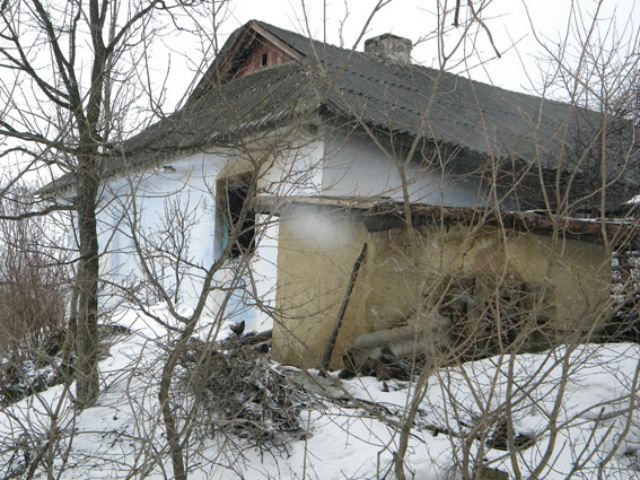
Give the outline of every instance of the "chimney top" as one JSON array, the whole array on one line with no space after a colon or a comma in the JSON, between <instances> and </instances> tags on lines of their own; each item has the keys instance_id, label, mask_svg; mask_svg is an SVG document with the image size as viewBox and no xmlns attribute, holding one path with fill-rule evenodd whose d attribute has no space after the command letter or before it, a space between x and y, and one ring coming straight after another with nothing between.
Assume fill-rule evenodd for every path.
<instances>
[{"instance_id":1,"label":"chimney top","mask_svg":"<svg viewBox=\"0 0 640 480\"><path fill-rule=\"evenodd\" d=\"M393 63L407 64L411 64L411 55L412 44L412 40L389 33L386 33L381 35L367 39L364 45L364 49L366 53L373 55Z\"/></svg>"}]
</instances>

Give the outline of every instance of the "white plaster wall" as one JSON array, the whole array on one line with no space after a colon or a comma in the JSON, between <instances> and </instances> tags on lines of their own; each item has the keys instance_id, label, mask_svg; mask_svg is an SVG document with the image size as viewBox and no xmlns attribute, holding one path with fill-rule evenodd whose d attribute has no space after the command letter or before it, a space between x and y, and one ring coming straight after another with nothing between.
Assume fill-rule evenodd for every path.
<instances>
[{"instance_id":1,"label":"white plaster wall","mask_svg":"<svg viewBox=\"0 0 640 480\"><path fill-rule=\"evenodd\" d=\"M279 220L269 215L256 215L257 224L264 226L259 230L255 253L253 258L251 271L252 275L252 285L255 285L255 301L260 303L260 307L256 309L256 315L250 327L254 330L261 331L272 328L272 318L269 314L270 310L275 309L278 251L279 229Z\"/></svg>"},{"instance_id":2,"label":"white plaster wall","mask_svg":"<svg viewBox=\"0 0 640 480\"><path fill-rule=\"evenodd\" d=\"M318 195L322 193L324 142L310 136L292 142L270 163L269 168L263 171L258 180L257 188L260 195L288 196L299 195ZM261 227L258 232L258 239L251 270L255 287L255 301L262 303L251 326L258 330L272 329L272 319L267 312L275 308L278 250L279 220L275 215L257 215L256 221Z\"/></svg>"},{"instance_id":3,"label":"white plaster wall","mask_svg":"<svg viewBox=\"0 0 640 480\"><path fill-rule=\"evenodd\" d=\"M284 148L280 149L274 159L268 163L258 179L258 193L263 195L268 194L277 196L306 195L318 195L322 193L323 185L323 158L325 151L324 142L310 136L306 138L300 138L290 143Z\"/></svg>"},{"instance_id":4,"label":"white plaster wall","mask_svg":"<svg viewBox=\"0 0 640 480\"><path fill-rule=\"evenodd\" d=\"M220 175L232 175L248 169L250 165L229 152L196 154L165 162L170 169L158 168L109 180L102 191L98 219L100 248L104 253L101 263L104 279L122 285L143 279L144 275L131 232L138 231L142 245L162 239L163 230L179 228L179 222L172 210L178 208L188 216L188 259L196 266L186 271L178 292L181 305L194 305L200 292L204 272L197 267L208 268L220 254L219 242L216 242L216 181ZM234 322L245 320L247 330L271 328L271 318L267 312L275 307L275 290L277 271L278 217L260 214L256 220L258 238L255 251L250 263L251 274L236 275L243 266L241 260L230 260L214 277L214 289L208 297L207 305L211 314L215 315L224 303L227 317ZM270 162L270 167L262 171L257 184L259 194L288 195L314 195L321 192L323 143L309 139L302 139L292 143ZM164 270L163 285L169 293L175 294L176 284L170 270ZM227 301L228 287L234 281L234 289ZM155 262L156 272L162 273L161 262Z\"/></svg>"},{"instance_id":5,"label":"white plaster wall","mask_svg":"<svg viewBox=\"0 0 640 480\"><path fill-rule=\"evenodd\" d=\"M177 207L188 216L188 259L195 265L186 271L179 290L179 297L183 305L193 305L200 292L204 272L220 255L216 240L216 182L219 175L231 175L249 169L250 165L229 152L192 154L165 163L172 168L160 168L107 181L101 197L99 219L99 244L105 254L102 260L103 273L112 281L123 284L130 280L144 278L131 233L135 225L143 244L162 240L163 230L178 229L179 221L172 209ZM258 179L258 194L282 196L299 195L381 196L402 199L400 179L395 166L379 149L361 137L318 139L310 136L293 141L268 160ZM237 271L241 264L237 259L230 262L214 276L214 286L226 287L233 278L239 279L233 290L227 310L234 321L245 320L248 330L270 328L272 319L266 312L275 307L275 292L278 256L278 218L264 214L256 217L258 242L250 264L250 273L237 278ZM437 168L420 169L414 166L409 173L411 201L458 206L478 205L478 184L468 178L464 181L442 176ZM212 291L208 299L208 307L214 315L224 303L228 288ZM170 271L164 271L163 284L172 295L177 284Z\"/></svg>"},{"instance_id":6,"label":"white plaster wall","mask_svg":"<svg viewBox=\"0 0 640 480\"><path fill-rule=\"evenodd\" d=\"M346 196L384 196L402 201L402 184L395 162L386 156L384 152L373 143L362 136L351 135L347 137L328 137L326 141L322 189L325 195ZM412 202L459 207L464 206L476 206L485 202L479 194L480 188L478 179L467 175L454 175L450 172L444 175L439 167L434 165L423 167L413 164L407 169L407 176L410 198Z\"/></svg>"},{"instance_id":7,"label":"white plaster wall","mask_svg":"<svg viewBox=\"0 0 640 480\"><path fill-rule=\"evenodd\" d=\"M225 166L227 159L211 154L197 154L167 163L170 169L152 169L144 172L110 180L106 184L100 198L101 209L98 216L100 248L106 252L102 262L103 271L107 278L123 284L130 280L144 278L142 267L131 232L138 231L140 244L144 247L152 245L161 246L163 239L167 239L171 232L186 231L187 246L184 252L185 258L197 266L207 268L214 260L215 207L215 181L218 171ZM193 303L199 294L203 272L194 266L185 270L178 294L183 303ZM169 263L158 260L151 263L159 274L164 275L163 285L169 293L175 294L176 281ZM181 229L182 217L188 229Z\"/></svg>"}]
</instances>

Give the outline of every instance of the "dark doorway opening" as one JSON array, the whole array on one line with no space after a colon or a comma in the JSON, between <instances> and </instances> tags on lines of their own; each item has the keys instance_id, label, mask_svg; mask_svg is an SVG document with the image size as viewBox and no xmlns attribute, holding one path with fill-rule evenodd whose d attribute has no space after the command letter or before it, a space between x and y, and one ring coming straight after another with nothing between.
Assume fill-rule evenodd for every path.
<instances>
[{"instance_id":1,"label":"dark doorway opening","mask_svg":"<svg viewBox=\"0 0 640 480\"><path fill-rule=\"evenodd\" d=\"M231 243L228 256L235 258L254 251L255 247L255 212L251 205L246 203L252 199L248 199L252 174L250 172L220 179L217 183L217 201L219 225L217 232L222 251Z\"/></svg>"}]
</instances>

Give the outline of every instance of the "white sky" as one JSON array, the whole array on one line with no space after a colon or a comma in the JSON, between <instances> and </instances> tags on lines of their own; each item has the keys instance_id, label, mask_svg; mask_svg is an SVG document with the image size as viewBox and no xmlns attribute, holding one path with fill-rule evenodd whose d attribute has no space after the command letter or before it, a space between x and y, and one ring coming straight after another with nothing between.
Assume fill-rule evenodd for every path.
<instances>
[{"instance_id":1,"label":"white sky","mask_svg":"<svg viewBox=\"0 0 640 480\"><path fill-rule=\"evenodd\" d=\"M485 17L502 58L496 59L485 34L481 30L476 44L478 50L477 55L458 55L472 59L467 65L457 65L452 70L462 74L469 66L468 74L477 80L488 81L505 88L533 93L541 84L540 66L535 59L540 57L542 48L533 34L534 29L540 39L549 45L557 44L567 30L572 5L579 6L586 23L592 15L598 2L589 0L493 0L486 9ZM392 0L373 19L363 39L388 32L407 37L414 41L433 32L436 25L436 0ZM326 23L321 0L305 0L312 36L321 40L325 32L329 43L340 44L339 26L347 8L349 12L344 29L344 44L351 48L376 0L326 0ZM228 20L224 23L221 34L227 35L239 26L252 19L259 19L283 28L305 33L302 0L232 0ZM177 101L193 77L194 64L203 56L194 53L198 50L188 39L181 43L172 38L166 45L172 50L172 65L178 65L185 60L176 59L181 53L190 59L191 69L180 66L172 76L171 89L167 92L169 103ZM636 29L640 18L640 3L633 0L605 0L599 16L602 28L613 19L618 31ZM414 61L429 66L437 66L437 44L432 40L418 45L413 52ZM455 32L446 39L445 48L450 48L456 36ZM449 6L455 5L455 0L449 0ZM528 9L531 21L526 18ZM362 41L357 48L362 49Z\"/></svg>"}]
</instances>

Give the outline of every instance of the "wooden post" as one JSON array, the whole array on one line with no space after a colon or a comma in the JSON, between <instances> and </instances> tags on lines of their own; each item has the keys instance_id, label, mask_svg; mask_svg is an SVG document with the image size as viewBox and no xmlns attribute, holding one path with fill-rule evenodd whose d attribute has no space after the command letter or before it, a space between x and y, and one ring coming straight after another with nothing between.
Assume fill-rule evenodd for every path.
<instances>
[{"instance_id":1,"label":"wooden post","mask_svg":"<svg viewBox=\"0 0 640 480\"><path fill-rule=\"evenodd\" d=\"M322 359L321 368L321 372L327 372L329 368L330 362L334 349L335 345L350 298L352 292L362 263L365 257L367 249L367 243L365 242L360 253L355 262L349 279L346 291L339 309L335 324Z\"/></svg>"}]
</instances>

